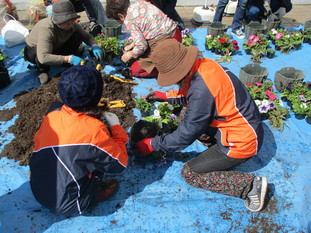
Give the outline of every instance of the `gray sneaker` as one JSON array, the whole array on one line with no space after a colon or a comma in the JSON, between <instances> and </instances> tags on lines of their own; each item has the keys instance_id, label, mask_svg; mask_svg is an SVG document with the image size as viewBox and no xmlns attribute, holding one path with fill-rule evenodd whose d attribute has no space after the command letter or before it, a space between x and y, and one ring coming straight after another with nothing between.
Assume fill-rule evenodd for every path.
<instances>
[{"instance_id":1,"label":"gray sneaker","mask_svg":"<svg viewBox=\"0 0 311 233\"><path fill-rule=\"evenodd\" d=\"M40 73L38 77L40 81L40 82L42 85L47 83L49 79L47 73Z\"/></svg>"},{"instance_id":2,"label":"gray sneaker","mask_svg":"<svg viewBox=\"0 0 311 233\"><path fill-rule=\"evenodd\" d=\"M264 203L267 190L267 185L268 185L266 177L255 177L253 181L253 186L251 190L247 195L246 199L244 203L247 209L248 208L250 211L257 212L261 210L262 210Z\"/></svg>"},{"instance_id":3,"label":"gray sneaker","mask_svg":"<svg viewBox=\"0 0 311 233\"><path fill-rule=\"evenodd\" d=\"M244 32L243 34L242 30L234 30L236 31L232 31L232 35L233 34L239 38L240 39L244 39L245 37Z\"/></svg>"}]
</instances>

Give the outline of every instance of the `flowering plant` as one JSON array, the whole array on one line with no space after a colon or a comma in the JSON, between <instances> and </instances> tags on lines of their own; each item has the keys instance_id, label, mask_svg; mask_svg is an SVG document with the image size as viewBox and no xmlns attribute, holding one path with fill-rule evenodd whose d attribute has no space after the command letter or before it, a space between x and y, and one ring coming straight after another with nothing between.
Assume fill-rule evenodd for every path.
<instances>
[{"instance_id":1,"label":"flowering plant","mask_svg":"<svg viewBox=\"0 0 311 233\"><path fill-rule=\"evenodd\" d=\"M98 35L95 38L96 41L101 50L107 51L111 51L114 55L119 55L121 52L120 46L121 40L120 40L116 37L109 37L105 36L103 33Z\"/></svg>"},{"instance_id":2,"label":"flowering plant","mask_svg":"<svg viewBox=\"0 0 311 233\"><path fill-rule=\"evenodd\" d=\"M288 109L282 106L282 102L278 99L273 86L272 88L273 83L267 80L262 83L256 82L253 84L248 83L245 85L251 96L254 100L257 106L262 117L263 118L267 117L272 127L281 131L283 130L286 117L289 113Z\"/></svg>"},{"instance_id":3,"label":"flowering plant","mask_svg":"<svg viewBox=\"0 0 311 233\"><path fill-rule=\"evenodd\" d=\"M190 46L193 45L194 39L192 35L190 30L187 28L181 31L182 35L182 44L186 46Z\"/></svg>"},{"instance_id":4,"label":"flowering plant","mask_svg":"<svg viewBox=\"0 0 311 233\"><path fill-rule=\"evenodd\" d=\"M223 35L218 35L218 36L214 38L214 46L221 55L222 56L218 59L215 60L218 62L225 62L230 63L231 61L232 55L234 51L239 50L239 48L238 44L236 40L230 40L230 36L226 34L221 34Z\"/></svg>"},{"instance_id":5,"label":"flowering plant","mask_svg":"<svg viewBox=\"0 0 311 233\"><path fill-rule=\"evenodd\" d=\"M169 104L171 103L166 102L156 103L155 106L154 115L149 116L144 118L146 120L152 122L157 123L160 129L164 132L168 129L164 127L168 127L171 130L175 130L178 126L180 124L181 120L178 116L174 114L174 110L176 106Z\"/></svg>"},{"instance_id":6,"label":"flowering plant","mask_svg":"<svg viewBox=\"0 0 311 233\"><path fill-rule=\"evenodd\" d=\"M205 39L205 44L207 49L211 50L211 49L215 48L215 42L216 42L211 34L208 34Z\"/></svg>"},{"instance_id":7,"label":"flowering plant","mask_svg":"<svg viewBox=\"0 0 311 233\"><path fill-rule=\"evenodd\" d=\"M299 82L295 83L289 83L283 91L282 90L281 97L282 97L287 99L291 105L292 111L297 114L302 114L306 116L307 117L311 116L311 92L310 87L311 89L311 83L309 82L305 83Z\"/></svg>"},{"instance_id":8,"label":"flowering plant","mask_svg":"<svg viewBox=\"0 0 311 233\"><path fill-rule=\"evenodd\" d=\"M291 32L291 33L285 30L281 32L277 32L275 35L275 46L280 48L280 51L283 53L288 53L289 51L297 46L300 46L303 42L303 36L302 32Z\"/></svg>"},{"instance_id":9,"label":"flowering plant","mask_svg":"<svg viewBox=\"0 0 311 233\"><path fill-rule=\"evenodd\" d=\"M251 58L255 63L259 63L262 57L266 54L268 47L270 44L270 43L266 36L262 34L258 35L255 35L253 34L249 36L247 40L245 40L243 44L243 48L246 50L248 49L250 50Z\"/></svg>"},{"instance_id":10,"label":"flowering plant","mask_svg":"<svg viewBox=\"0 0 311 233\"><path fill-rule=\"evenodd\" d=\"M144 112L150 112L153 105L153 104L148 102L145 98L141 97L142 98L134 98L134 100L136 107L140 110Z\"/></svg>"}]
</instances>

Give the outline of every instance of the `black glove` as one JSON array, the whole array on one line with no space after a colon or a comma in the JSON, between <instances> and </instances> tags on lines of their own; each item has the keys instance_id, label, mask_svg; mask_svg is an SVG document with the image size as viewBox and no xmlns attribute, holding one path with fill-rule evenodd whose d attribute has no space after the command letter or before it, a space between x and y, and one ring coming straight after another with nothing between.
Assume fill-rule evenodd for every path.
<instances>
[{"instance_id":1,"label":"black glove","mask_svg":"<svg viewBox=\"0 0 311 233\"><path fill-rule=\"evenodd\" d=\"M151 103L153 103L157 101L158 102L167 102L168 100L167 96L166 98L166 93L164 92L155 91L150 93L146 96L146 100Z\"/></svg>"}]
</instances>

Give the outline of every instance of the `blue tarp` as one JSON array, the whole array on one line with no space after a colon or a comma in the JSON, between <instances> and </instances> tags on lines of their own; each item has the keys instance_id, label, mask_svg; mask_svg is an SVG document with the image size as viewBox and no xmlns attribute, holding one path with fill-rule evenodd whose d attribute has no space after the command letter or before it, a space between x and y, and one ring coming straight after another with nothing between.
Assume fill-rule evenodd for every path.
<instances>
[{"instance_id":1,"label":"blue tarp","mask_svg":"<svg viewBox=\"0 0 311 233\"><path fill-rule=\"evenodd\" d=\"M268 122L264 120L264 143L258 155L249 160L245 164L238 166L235 170L254 173L259 176L267 176L269 185L268 198L266 207L261 213L252 213L244 207L243 200L191 187L183 179L180 174L181 170L186 160L207 148L196 142L184 150L183 154L169 157L167 163L158 167L153 160L141 161L132 156L128 167L125 172L116 176L110 175L106 178L116 177L120 182L120 191L111 199L101 203L85 215L71 218L57 216L41 206L34 198L31 192L29 182L29 166L21 166L16 162L6 158L0 159L0 232L181 232L311 232L310 204L311 200L311 164L311 126L303 120L297 120L291 113L283 132L272 129ZM0 46L8 57L7 64L12 80L10 86L0 91L0 111L14 106L13 96L18 93L39 86L35 70L27 70L27 65L19 53L23 49L23 45L7 49L0 37ZM266 67L269 72L268 79L274 80L275 72L284 67L290 66L303 71L305 75L305 81L311 81L311 71L310 67L311 53L311 45L303 44L301 49L290 51L289 55L277 52L275 58L262 60L261 66ZM166 91L172 87L162 88L157 86L155 79L135 79L140 85L133 87L133 92L139 96L148 94L150 89ZM241 49L239 53L233 56L232 63L223 65L231 69L239 77L240 68L251 63L250 57ZM5 131L13 125L18 116L14 116L10 121L0 123L0 152L15 136ZM196 44L205 57L216 59L215 54L205 50L204 43L207 29L192 29ZM105 66L105 73L116 74L113 66ZM61 70L51 70L51 75L56 74ZM244 40L237 39L241 48ZM140 118L139 111L135 110L135 115Z\"/></svg>"}]
</instances>

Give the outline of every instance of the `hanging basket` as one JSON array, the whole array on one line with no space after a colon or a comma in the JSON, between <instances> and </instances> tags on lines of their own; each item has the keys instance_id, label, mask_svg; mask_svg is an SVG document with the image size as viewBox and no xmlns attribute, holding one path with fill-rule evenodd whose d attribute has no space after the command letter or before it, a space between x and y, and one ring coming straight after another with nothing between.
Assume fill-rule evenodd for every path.
<instances>
[{"instance_id":1,"label":"hanging basket","mask_svg":"<svg viewBox=\"0 0 311 233\"><path fill-rule=\"evenodd\" d=\"M254 34L255 35L260 34L258 33L265 34L267 30L267 26L262 24L258 22L252 22L250 23L245 26L246 38L249 38L249 36Z\"/></svg>"},{"instance_id":2,"label":"hanging basket","mask_svg":"<svg viewBox=\"0 0 311 233\"><path fill-rule=\"evenodd\" d=\"M103 27L103 31L106 36L111 37L118 37L121 33L121 27L123 26L116 21L114 20L108 20L108 21L104 23Z\"/></svg>"},{"instance_id":3,"label":"hanging basket","mask_svg":"<svg viewBox=\"0 0 311 233\"><path fill-rule=\"evenodd\" d=\"M252 83L257 82L262 83L264 79L268 76L268 72L267 68L263 67L262 67L258 64L248 64L240 69L240 73L239 77L242 83L246 84L247 83L254 84Z\"/></svg>"},{"instance_id":4,"label":"hanging basket","mask_svg":"<svg viewBox=\"0 0 311 233\"><path fill-rule=\"evenodd\" d=\"M4 66L0 66L0 89L1 89L7 86L7 84L8 86L10 82L10 78L8 72L8 71Z\"/></svg>"},{"instance_id":5,"label":"hanging basket","mask_svg":"<svg viewBox=\"0 0 311 233\"><path fill-rule=\"evenodd\" d=\"M207 34L209 34L213 37L215 37L219 35L224 34L228 28L228 26L220 22L214 22L207 25Z\"/></svg>"},{"instance_id":6,"label":"hanging basket","mask_svg":"<svg viewBox=\"0 0 311 233\"><path fill-rule=\"evenodd\" d=\"M274 80L276 88L279 92L283 92L281 91L290 83L302 82L305 76L303 72L300 70L298 70L293 67L285 67L280 70L276 72L275 76L275 80Z\"/></svg>"},{"instance_id":7,"label":"hanging basket","mask_svg":"<svg viewBox=\"0 0 311 233\"><path fill-rule=\"evenodd\" d=\"M276 29L279 28L280 24L281 25L282 20L280 19L281 20L272 21L274 22L269 21L265 20L267 21L263 21L265 26L266 26L266 32L268 32L272 30L272 29Z\"/></svg>"}]
</instances>

